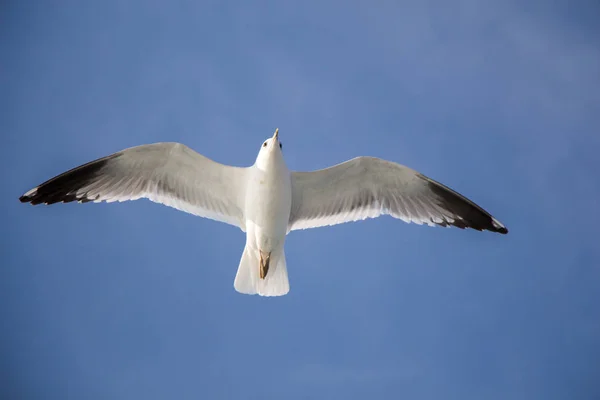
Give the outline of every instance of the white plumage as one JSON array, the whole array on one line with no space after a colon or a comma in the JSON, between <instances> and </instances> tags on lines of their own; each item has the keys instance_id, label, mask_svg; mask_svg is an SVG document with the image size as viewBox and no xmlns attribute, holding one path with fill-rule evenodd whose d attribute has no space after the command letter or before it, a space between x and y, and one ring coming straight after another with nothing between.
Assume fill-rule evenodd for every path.
<instances>
[{"instance_id":1,"label":"white plumage","mask_svg":"<svg viewBox=\"0 0 600 400\"><path fill-rule=\"evenodd\" d=\"M359 157L326 169L310 172L292 172L287 169L276 129L274 136L263 143L254 165L244 168L223 165L207 158L179 143L159 143L133 147L88 163L57 176L25 193L19 200L33 204L79 201L79 202L122 201L144 198L193 214L237 226L246 233L246 243L234 282L235 289L240 293L276 296L288 293L289 285L284 248L287 233L292 230L313 228L376 217L387 214L406 222L493 231L504 234L508 232L505 226L473 202L447 187L405 166L373 157Z\"/></svg>"}]
</instances>

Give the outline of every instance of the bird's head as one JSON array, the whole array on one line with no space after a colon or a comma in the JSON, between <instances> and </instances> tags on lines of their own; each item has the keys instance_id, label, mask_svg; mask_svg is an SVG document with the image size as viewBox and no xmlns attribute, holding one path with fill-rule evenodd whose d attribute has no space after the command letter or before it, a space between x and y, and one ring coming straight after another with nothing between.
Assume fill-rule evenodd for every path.
<instances>
[{"instance_id":1,"label":"bird's head","mask_svg":"<svg viewBox=\"0 0 600 400\"><path fill-rule=\"evenodd\" d=\"M256 165L261 168L266 168L268 164L275 162L279 162L283 160L282 148L283 148L282 142L279 140L278 131L278 127L274 133L272 137L265 140L262 144L258 155L256 161Z\"/></svg>"}]
</instances>

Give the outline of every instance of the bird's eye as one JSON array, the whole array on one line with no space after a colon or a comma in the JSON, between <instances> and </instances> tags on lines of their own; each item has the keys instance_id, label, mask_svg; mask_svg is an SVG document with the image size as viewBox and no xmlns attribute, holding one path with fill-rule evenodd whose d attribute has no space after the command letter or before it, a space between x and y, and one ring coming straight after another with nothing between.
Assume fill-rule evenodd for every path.
<instances>
[{"instance_id":1,"label":"bird's eye","mask_svg":"<svg viewBox=\"0 0 600 400\"><path fill-rule=\"evenodd\" d=\"M263 147L266 147L267 146L267 142L264 142L263 145Z\"/></svg>"},{"instance_id":2,"label":"bird's eye","mask_svg":"<svg viewBox=\"0 0 600 400\"><path fill-rule=\"evenodd\" d=\"M281 150L282 148L282 144L280 141L279 146Z\"/></svg>"}]
</instances>

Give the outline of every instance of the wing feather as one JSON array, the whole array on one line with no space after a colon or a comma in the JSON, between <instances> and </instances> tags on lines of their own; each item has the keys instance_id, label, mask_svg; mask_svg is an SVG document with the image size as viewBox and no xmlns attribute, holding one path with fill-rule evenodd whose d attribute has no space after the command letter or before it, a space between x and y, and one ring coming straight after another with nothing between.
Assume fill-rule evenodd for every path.
<instances>
[{"instance_id":1,"label":"wing feather","mask_svg":"<svg viewBox=\"0 0 600 400\"><path fill-rule=\"evenodd\" d=\"M245 230L245 222L243 213L245 186L247 169L223 165L207 158L180 143L154 143L130 148L90 162L70 170L51 179L32 189L20 197L20 201L34 204L52 204L60 202L109 202L133 200L144 198L199 216L231 224Z\"/></svg>"},{"instance_id":2,"label":"wing feather","mask_svg":"<svg viewBox=\"0 0 600 400\"><path fill-rule=\"evenodd\" d=\"M506 227L482 208L470 200L449 188L416 171L402 165L373 157L359 157L331 167L313 172L292 172L292 208L289 224L289 230L305 229L330 225L377 217L386 214L405 221L420 224L447 226L451 225L463 229L487 230L504 234L508 232Z\"/></svg>"}]
</instances>

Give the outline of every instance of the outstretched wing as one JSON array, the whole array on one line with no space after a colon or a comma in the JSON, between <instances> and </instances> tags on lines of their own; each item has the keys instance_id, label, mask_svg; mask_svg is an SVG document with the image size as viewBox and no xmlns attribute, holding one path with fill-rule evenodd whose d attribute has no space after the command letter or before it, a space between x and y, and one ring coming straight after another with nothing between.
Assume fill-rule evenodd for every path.
<instances>
[{"instance_id":1,"label":"outstretched wing","mask_svg":"<svg viewBox=\"0 0 600 400\"><path fill-rule=\"evenodd\" d=\"M20 201L35 204L53 204L59 202L99 202L104 201L108 202L134 200L144 198L199 216L227 223L245 229L243 207L244 201L246 168L228 166L212 161L180 143L154 143L130 148L80 166L59 175L30 190L20 197Z\"/></svg>"},{"instance_id":2,"label":"outstretched wing","mask_svg":"<svg viewBox=\"0 0 600 400\"><path fill-rule=\"evenodd\" d=\"M359 157L331 167L313 172L292 172L292 209L289 224L289 230L312 228L372 218L387 214L404 221L431 225L452 226L485 230L506 234L508 231L506 227L482 208L470 200L449 188L409 168L393 162L371 157Z\"/></svg>"}]
</instances>

